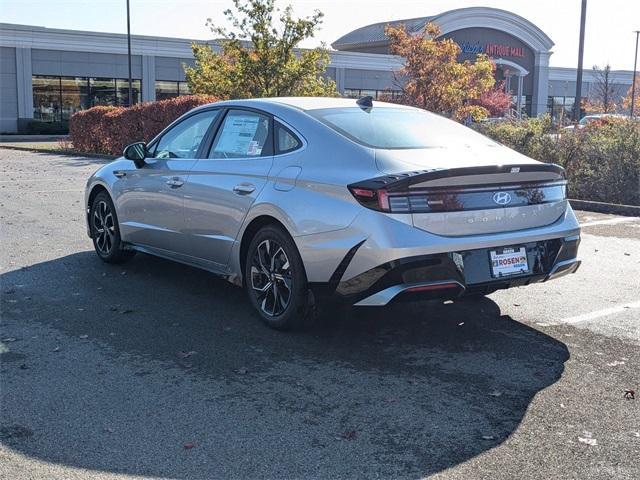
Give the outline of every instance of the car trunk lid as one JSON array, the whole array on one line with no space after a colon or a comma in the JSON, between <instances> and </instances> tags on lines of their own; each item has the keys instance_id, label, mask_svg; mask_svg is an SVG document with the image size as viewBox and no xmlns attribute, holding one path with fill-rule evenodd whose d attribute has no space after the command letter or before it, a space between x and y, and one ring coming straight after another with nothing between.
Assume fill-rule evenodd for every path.
<instances>
[{"instance_id":1,"label":"car trunk lid","mask_svg":"<svg viewBox=\"0 0 640 480\"><path fill-rule=\"evenodd\" d=\"M486 161L486 152L476 152L466 156L453 167L444 167L445 155L419 150L394 151L392 156L384 152L375 156L378 167L387 171L380 177L350 185L352 192L378 191L375 197L378 209L392 213L411 214L412 222L415 227L438 235L449 236L477 235L520 230L549 225L563 215L567 207L565 174L563 169L556 165L537 162L503 147L489 147L488 150L495 153L491 162ZM429 162L405 161L405 158L414 158L417 152L428 153ZM447 148L446 156L450 165L453 151ZM369 205L373 205L371 197Z\"/></svg>"}]
</instances>

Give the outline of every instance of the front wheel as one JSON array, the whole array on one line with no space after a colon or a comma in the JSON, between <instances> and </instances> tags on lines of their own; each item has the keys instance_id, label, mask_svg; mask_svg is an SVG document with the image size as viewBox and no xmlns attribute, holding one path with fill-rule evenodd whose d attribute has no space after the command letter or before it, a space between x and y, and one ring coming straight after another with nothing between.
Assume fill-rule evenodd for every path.
<instances>
[{"instance_id":1,"label":"front wheel","mask_svg":"<svg viewBox=\"0 0 640 480\"><path fill-rule=\"evenodd\" d=\"M269 327L281 330L298 329L309 325L312 315L312 307L310 303L306 275L300 255L291 237L281 227L270 225L259 230L252 240L248 249L245 265L245 284L251 301L263 320Z\"/></svg>"},{"instance_id":2,"label":"front wheel","mask_svg":"<svg viewBox=\"0 0 640 480\"><path fill-rule=\"evenodd\" d=\"M95 198L91 206L89 219L91 231L91 235L96 253L104 261L108 263L123 263L132 257L136 251L125 250L121 240L116 212L112 201L109 195L105 192L100 192Z\"/></svg>"}]
</instances>

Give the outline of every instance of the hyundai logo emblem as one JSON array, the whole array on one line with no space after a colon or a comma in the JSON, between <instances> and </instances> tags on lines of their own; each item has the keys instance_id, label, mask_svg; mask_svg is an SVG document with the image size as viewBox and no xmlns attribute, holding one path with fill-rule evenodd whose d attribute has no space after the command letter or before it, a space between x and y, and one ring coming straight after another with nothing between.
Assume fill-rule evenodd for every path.
<instances>
[{"instance_id":1,"label":"hyundai logo emblem","mask_svg":"<svg viewBox=\"0 0 640 480\"><path fill-rule=\"evenodd\" d=\"M496 204L501 205L507 205L511 202L512 198L510 194L507 192L496 192L493 196L493 200Z\"/></svg>"}]
</instances>

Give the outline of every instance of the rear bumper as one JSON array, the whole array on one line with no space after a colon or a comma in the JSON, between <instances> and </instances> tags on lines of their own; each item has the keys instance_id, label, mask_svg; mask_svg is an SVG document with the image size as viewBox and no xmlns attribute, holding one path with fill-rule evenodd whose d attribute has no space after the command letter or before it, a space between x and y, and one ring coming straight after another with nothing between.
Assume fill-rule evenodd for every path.
<instances>
[{"instance_id":1,"label":"rear bumper","mask_svg":"<svg viewBox=\"0 0 640 480\"><path fill-rule=\"evenodd\" d=\"M580 238L577 234L568 237L528 242L522 245L526 247L528 262L530 270L525 273L499 278L492 277L489 259L489 252L493 247L417 256L399 259L377 266L345 281L339 282L335 285L316 286L316 294L331 293L345 302L358 306L383 306L395 301L406 300L449 299L467 295L491 293L496 290L548 281L575 272L580 265L577 255Z\"/></svg>"}]
</instances>

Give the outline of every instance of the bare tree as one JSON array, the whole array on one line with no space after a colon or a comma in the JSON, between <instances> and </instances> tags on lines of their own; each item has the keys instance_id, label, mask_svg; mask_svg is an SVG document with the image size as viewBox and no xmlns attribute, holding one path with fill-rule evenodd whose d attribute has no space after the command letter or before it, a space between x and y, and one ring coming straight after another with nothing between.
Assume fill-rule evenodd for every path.
<instances>
[{"instance_id":1,"label":"bare tree","mask_svg":"<svg viewBox=\"0 0 640 480\"><path fill-rule=\"evenodd\" d=\"M612 113L616 111L617 106L614 101L616 92L612 81L613 79L610 65L608 63L603 69L599 68L596 64L593 68L595 81L592 86L589 97L585 106L585 110L590 113Z\"/></svg>"}]
</instances>

